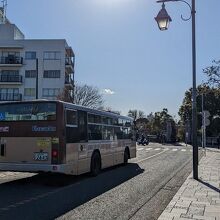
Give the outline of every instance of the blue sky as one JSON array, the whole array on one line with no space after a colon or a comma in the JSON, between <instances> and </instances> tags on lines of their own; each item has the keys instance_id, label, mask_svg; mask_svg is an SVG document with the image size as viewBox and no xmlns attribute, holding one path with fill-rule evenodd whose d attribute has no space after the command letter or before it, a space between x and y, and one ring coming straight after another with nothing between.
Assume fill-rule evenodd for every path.
<instances>
[{"instance_id":1,"label":"blue sky","mask_svg":"<svg viewBox=\"0 0 220 220\"><path fill-rule=\"evenodd\" d=\"M177 115L178 109L181 104L185 92L192 84L191 39L191 22L182 22L180 15L188 16L190 12L187 6L180 2L167 3L166 8L173 21L171 23L168 31L160 32L154 19L161 7L155 0L34 0L8 0L7 16L11 22L16 24L24 33L27 38L35 39L39 38L48 39L53 38L66 39L73 49L76 55L76 64L75 79L79 82L95 86L101 90L108 89L115 92L110 95L104 95L106 105L127 115L129 109L141 109L147 114L151 112L159 111L166 107L172 115ZM212 63L212 59L220 59L220 30L219 26L220 16L220 0L196 0L197 13L196 18L197 38L197 84L206 79L201 70Z\"/></svg>"}]
</instances>

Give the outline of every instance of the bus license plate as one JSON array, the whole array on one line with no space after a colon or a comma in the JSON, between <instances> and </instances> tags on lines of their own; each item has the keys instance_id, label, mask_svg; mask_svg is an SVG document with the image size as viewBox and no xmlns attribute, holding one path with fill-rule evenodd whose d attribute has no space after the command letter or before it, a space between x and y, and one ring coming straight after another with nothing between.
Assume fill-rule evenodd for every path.
<instances>
[{"instance_id":1,"label":"bus license plate","mask_svg":"<svg viewBox=\"0 0 220 220\"><path fill-rule=\"evenodd\" d=\"M34 153L34 160L37 161L47 161L48 159L48 153L44 152L36 152L38 153Z\"/></svg>"}]
</instances>

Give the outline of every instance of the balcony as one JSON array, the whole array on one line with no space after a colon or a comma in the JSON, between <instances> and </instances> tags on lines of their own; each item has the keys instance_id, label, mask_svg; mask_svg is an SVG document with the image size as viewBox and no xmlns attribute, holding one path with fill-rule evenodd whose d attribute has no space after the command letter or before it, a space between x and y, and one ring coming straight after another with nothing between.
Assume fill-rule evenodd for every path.
<instances>
[{"instance_id":1,"label":"balcony","mask_svg":"<svg viewBox=\"0 0 220 220\"><path fill-rule=\"evenodd\" d=\"M0 75L0 84L21 84L22 82L22 76L20 75L12 75L8 74L10 75Z\"/></svg>"},{"instance_id":2,"label":"balcony","mask_svg":"<svg viewBox=\"0 0 220 220\"><path fill-rule=\"evenodd\" d=\"M69 87L67 88L73 89L74 85L74 81L69 77L67 77L69 76L65 77L65 86Z\"/></svg>"},{"instance_id":3,"label":"balcony","mask_svg":"<svg viewBox=\"0 0 220 220\"><path fill-rule=\"evenodd\" d=\"M23 58L21 57L16 57L18 56L9 55L11 56L3 57L4 56L0 57L0 66L22 66L23 62Z\"/></svg>"},{"instance_id":4,"label":"balcony","mask_svg":"<svg viewBox=\"0 0 220 220\"><path fill-rule=\"evenodd\" d=\"M0 93L0 101L21 101L22 99L22 94L16 93Z\"/></svg>"},{"instance_id":5,"label":"balcony","mask_svg":"<svg viewBox=\"0 0 220 220\"><path fill-rule=\"evenodd\" d=\"M65 60L66 70L67 68L68 73L70 73L74 72L74 62L72 58L73 57L66 57Z\"/></svg>"}]
</instances>

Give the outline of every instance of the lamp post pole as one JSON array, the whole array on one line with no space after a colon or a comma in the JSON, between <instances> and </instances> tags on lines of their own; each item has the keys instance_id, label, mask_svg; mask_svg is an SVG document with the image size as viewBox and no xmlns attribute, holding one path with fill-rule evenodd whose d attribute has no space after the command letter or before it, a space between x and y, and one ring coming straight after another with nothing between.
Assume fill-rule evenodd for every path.
<instances>
[{"instance_id":1,"label":"lamp post pole","mask_svg":"<svg viewBox=\"0 0 220 220\"><path fill-rule=\"evenodd\" d=\"M191 6L187 1L183 0L158 0L157 3L162 3L162 8L155 19L157 22L160 29L161 30L167 30L168 28L169 22L173 21L172 20L170 16L168 14L165 8L165 3L168 2L182 2L188 5L190 9L191 13L189 18L185 18L181 15L182 20L187 21L191 19L192 19L192 134L193 154L193 178L198 181L198 154L197 133L197 109L196 98L197 94L196 85L196 41L195 20L195 16L196 12L195 7L195 0L191 0Z\"/></svg>"},{"instance_id":2,"label":"lamp post pole","mask_svg":"<svg viewBox=\"0 0 220 220\"><path fill-rule=\"evenodd\" d=\"M196 87L196 42L195 23L195 16L196 12L195 7L195 0L192 0L192 8L191 12L192 18L192 61L193 85L192 94L193 98L192 103L192 122L193 148L193 178L197 180L198 180L198 153L197 134L197 115L196 98L197 94Z\"/></svg>"},{"instance_id":3,"label":"lamp post pole","mask_svg":"<svg viewBox=\"0 0 220 220\"><path fill-rule=\"evenodd\" d=\"M201 106L202 112L202 148L204 148L204 126L205 128L204 123L205 125L204 118L204 94L203 91L201 96L202 102Z\"/></svg>"}]
</instances>

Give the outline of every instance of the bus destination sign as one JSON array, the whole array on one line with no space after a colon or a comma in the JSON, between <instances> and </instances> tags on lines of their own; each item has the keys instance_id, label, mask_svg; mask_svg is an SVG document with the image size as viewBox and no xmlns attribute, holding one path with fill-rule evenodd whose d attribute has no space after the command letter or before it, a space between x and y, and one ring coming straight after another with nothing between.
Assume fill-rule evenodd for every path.
<instances>
[{"instance_id":1,"label":"bus destination sign","mask_svg":"<svg viewBox=\"0 0 220 220\"><path fill-rule=\"evenodd\" d=\"M0 131L1 133L5 132L9 132L9 126L4 126L6 127L0 127Z\"/></svg>"},{"instance_id":2,"label":"bus destination sign","mask_svg":"<svg viewBox=\"0 0 220 220\"><path fill-rule=\"evenodd\" d=\"M36 126L32 126L32 131L35 132L55 132L56 131L56 127L51 126L41 127L34 125Z\"/></svg>"}]
</instances>

